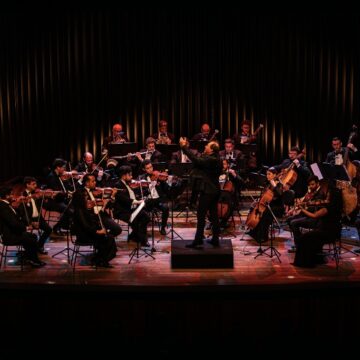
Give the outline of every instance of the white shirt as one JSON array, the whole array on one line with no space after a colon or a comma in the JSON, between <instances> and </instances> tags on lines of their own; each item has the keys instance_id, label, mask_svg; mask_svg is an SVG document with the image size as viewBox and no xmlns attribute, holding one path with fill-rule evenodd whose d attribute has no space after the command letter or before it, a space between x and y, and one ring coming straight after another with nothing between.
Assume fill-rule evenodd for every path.
<instances>
[{"instance_id":1,"label":"white shirt","mask_svg":"<svg viewBox=\"0 0 360 360\"><path fill-rule=\"evenodd\" d=\"M181 163L186 163L191 162L187 155L181 150Z\"/></svg>"},{"instance_id":2,"label":"white shirt","mask_svg":"<svg viewBox=\"0 0 360 360\"><path fill-rule=\"evenodd\" d=\"M134 192L128 185L125 181L121 180L123 182L127 189L129 193L130 197L130 199L135 200L136 200L136 197ZM132 207L136 207L136 205L132 204Z\"/></svg>"},{"instance_id":3,"label":"white shirt","mask_svg":"<svg viewBox=\"0 0 360 360\"><path fill-rule=\"evenodd\" d=\"M150 176L147 176L147 180L150 181L149 189L150 191L150 198L155 199L159 198L159 195L156 189L156 187L157 181L151 181L151 180Z\"/></svg>"},{"instance_id":4,"label":"white shirt","mask_svg":"<svg viewBox=\"0 0 360 360\"><path fill-rule=\"evenodd\" d=\"M102 206L96 206L96 200L92 192L89 188L85 187L85 188L87 191L89 195L91 200L95 202L95 207L94 205L93 210L95 214L100 214L98 213L102 210Z\"/></svg>"},{"instance_id":5,"label":"white shirt","mask_svg":"<svg viewBox=\"0 0 360 360\"><path fill-rule=\"evenodd\" d=\"M230 153L226 153L226 159L233 159L233 152L228 152Z\"/></svg>"},{"instance_id":6,"label":"white shirt","mask_svg":"<svg viewBox=\"0 0 360 360\"><path fill-rule=\"evenodd\" d=\"M31 199L30 199L31 204L32 208L32 216L33 218L37 218L39 217L39 213L34 199L32 198L31 198L31 194L27 189L26 192L29 197L30 196ZM29 207L30 205L30 204L28 205Z\"/></svg>"},{"instance_id":7,"label":"white shirt","mask_svg":"<svg viewBox=\"0 0 360 360\"><path fill-rule=\"evenodd\" d=\"M335 156L335 165L343 165L343 157L341 153L337 154Z\"/></svg>"},{"instance_id":8,"label":"white shirt","mask_svg":"<svg viewBox=\"0 0 360 360\"><path fill-rule=\"evenodd\" d=\"M152 156L153 152L147 152L145 155L145 160L150 160Z\"/></svg>"}]
</instances>

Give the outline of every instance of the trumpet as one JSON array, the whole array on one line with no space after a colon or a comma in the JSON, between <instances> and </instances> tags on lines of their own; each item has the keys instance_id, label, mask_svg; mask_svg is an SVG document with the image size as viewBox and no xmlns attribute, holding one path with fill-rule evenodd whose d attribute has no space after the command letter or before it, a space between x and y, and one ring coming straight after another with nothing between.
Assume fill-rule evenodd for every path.
<instances>
[{"instance_id":1,"label":"trumpet","mask_svg":"<svg viewBox=\"0 0 360 360\"><path fill-rule=\"evenodd\" d=\"M128 153L130 154L119 156L113 156L110 158L117 159L124 159L129 157L133 157L136 156L137 153ZM145 152L141 152L138 154L143 155L145 154L149 151L143 151Z\"/></svg>"}]
</instances>

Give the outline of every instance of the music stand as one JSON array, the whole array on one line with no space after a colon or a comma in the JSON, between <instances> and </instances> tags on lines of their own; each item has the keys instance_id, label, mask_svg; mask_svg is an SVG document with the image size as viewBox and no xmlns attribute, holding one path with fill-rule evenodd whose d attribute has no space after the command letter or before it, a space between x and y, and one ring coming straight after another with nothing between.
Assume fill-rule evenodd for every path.
<instances>
[{"instance_id":1,"label":"music stand","mask_svg":"<svg viewBox=\"0 0 360 360\"><path fill-rule=\"evenodd\" d=\"M257 144L248 144L236 143L235 145L235 149L239 150L245 155L249 155L252 153L256 153L257 151Z\"/></svg>"},{"instance_id":2,"label":"music stand","mask_svg":"<svg viewBox=\"0 0 360 360\"><path fill-rule=\"evenodd\" d=\"M170 168L169 171L171 174L183 179L188 182L190 175L191 172L193 168L193 164L191 163L173 163L175 164L170 164ZM189 208L189 188L188 184L185 190L186 200L185 208L178 213L176 217L179 217L185 210L186 214L186 222L188 222L189 214L189 212L191 212ZM192 212L195 217L196 213Z\"/></svg>"},{"instance_id":3,"label":"music stand","mask_svg":"<svg viewBox=\"0 0 360 360\"><path fill-rule=\"evenodd\" d=\"M152 163L153 167L153 170L163 172L167 169L167 163L165 162L159 162L155 163Z\"/></svg>"},{"instance_id":4,"label":"music stand","mask_svg":"<svg viewBox=\"0 0 360 360\"><path fill-rule=\"evenodd\" d=\"M162 153L163 156L165 161L170 161L173 153L178 151L179 149L179 145L177 144L156 144L155 146L156 150L157 150Z\"/></svg>"},{"instance_id":5,"label":"music stand","mask_svg":"<svg viewBox=\"0 0 360 360\"><path fill-rule=\"evenodd\" d=\"M195 149L199 151L201 153L203 152L205 147L209 142L210 141L196 140L189 140L190 147L191 149Z\"/></svg>"},{"instance_id":6,"label":"music stand","mask_svg":"<svg viewBox=\"0 0 360 360\"><path fill-rule=\"evenodd\" d=\"M108 152L109 158L116 158L116 156L124 156L128 154L129 153L133 153L137 152L138 148L138 147L137 143L133 142L129 142L127 143L118 144L112 143L108 144Z\"/></svg>"}]
</instances>

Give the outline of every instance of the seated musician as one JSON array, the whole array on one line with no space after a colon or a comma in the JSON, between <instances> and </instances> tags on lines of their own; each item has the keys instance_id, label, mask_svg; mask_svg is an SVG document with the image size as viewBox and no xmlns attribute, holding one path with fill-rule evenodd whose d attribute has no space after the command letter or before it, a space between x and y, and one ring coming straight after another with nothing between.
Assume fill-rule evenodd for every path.
<instances>
[{"instance_id":1,"label":"seated musician","mask_svg":"<svg viewBox=\"0 0 360 360\"><path fill-rule=\"evenodd\" d=\"M121 124L117 123L118 124L114 124L112 130L112 134L104 139L104 141L102 145L102 154L104 154L108 152L108 145L111 144L121 144L129 141L126 134L123 130L123 128Z\"/></svg>"},{"instance_id":2,"label":"seated musician","mask_svg":"<svg viewBox=\"0 0 360 360\"><path fill-rule=\"evenodd\" d=\"M326 196L322 190L320 186L318 176L312 175L307 179L308 187L308 191L303 198L298 200L298 203L294 207L294 209L288 211L287 215L291 215L287 219L287 223L288 223L294 239L294 246L287 252L295 252L296 247L298 240L302 234L300 228L308 228L312 229L316 228L318 220L317 218L313 218L306 215L301 210L300 206L307 206L306 203L313 202L319 200L324 200ZM306 209L311 212L315 212L315 206L311 206ZM294 213L299 210L299 213Z\"/></svg>"},{"instance_id":3,"label":"seated musician","mask_svg":"<svg viewBox=\"0 0 360 360\"><path fill-rule=\"evenodd\" d=\"M251 132L251 125L250 121L246 120L243 120L240 125L241 130L240 133L238 133L234 134L233 139L236 145L238 143L245 144L252 144L256 143L256 135L252 135Z\"/></svg>"},{"instance_id":4,"label":"seated musician","mask_svg":"<svg viewBox=\"0 0 360 360\"><path fill-rule=\"evenodd\" d=\"M297 242L295 257L293 265L299 267L313 267L318 264L322 264L326 262L326 259L321 254L322 248L324 244L335 242L341 235L341 223L342 201L341 191L333 186L329 187L328 198L329 203L326 206L318 208L315 212L311 212L305 209L302 209L303 214L314 219L319 220L316 229L305 233L300 236Z\"/></svg>"},{"instance_id":5,"label":"seated musician","mask_svg":"<svg viewBox=\"0 0 360 360\"><path fill-rule=\"evenodd\" d=\"M243 163L243 158L242 153L241 151L234 148L234 142L233 140L228 138L227 140L226 138L224 145L224 150L219 151L219 155L221 160L225 159L229 160L229 162L232 166L238 168L242 167Z\"/></svg>"},{"instance_id":6,"label":"seated musician","mask_svg":"<svg viewBox=\"0 0 360 360\"><path fill-rule=\"evenodd\" d=\"M268 234L269 228L274 219L272 213L277 217L282 215L284 211L284 208L281 197L283 191L281 183L276 179L277 171L273 166L267 170L267 175L268 184L264 190L271 190L273 194L272 201L268 204L269 206L262 214L258 223L256 227L255 227L246 233L254 238L258 243L264 242L268 240ZM251 211L256 211L256 208Z\"/></svg>"},{"instance_id":7,"label":"seated musician","mask_svg":"<svg viewBox=\"0 0 360 360\"><path fill-rule=\"evenodd\" d=\"M102 182L104 174L103 168L102 167L98 167L94 161L93 155L89 152L85 152L82 159L75 168L75 172L76 170L78 174L84 175L87 174L93 174L95 177L98 185Z\"/></svg>"},{"instance_id":8,"label":"seated musician","mask_svg":"<svg viewBox=\"0 0 360 360\"><path fill-rule=\"evenodd\" d=\"M180 148L178 151L173 153L170 162L172 164L186 163L190 163L191 161L188 156L184 153L182 149ZM195 149L189 149L190 152L195 156L200 156L200 153ZM189 147L189 141L187 141L187 145L185 146Z\"/></svg>"},{"instance_id":9,"label":"seated musician","mask_svg":"<svg viewBox=\"0 0 360 360\"><path fill-rule=\"evenodd\" d=\"M223 158L222 161L222 172L219 178L220 186L221 190L223 190L220 195L219 203L225 202L229 207L229 211L226 217L220 217L220 227L223 228L227 227L228 220L232 214L238 199L239 190L244 182L242 178L239 175L231 166L230 160Z\"/></svg>"},{"instance_id":10,"label":"seated musician","mask_svg":"<svg viewBox=\"0 0 360 360\"><path fill-rule=\"evenodd\" d=\"M200 133L195 134L192 138L192 140L200 141L204 141L217 140L217 137L218 133L215 133L207 123L203 123L205 124L202 124Z\"/></svg>"},{"instance_id":11,"label":"seated musician","mask_svg":"<svg viewBox=\"0 0 360 360\"><path fill-rule=\"evenodd\" d=\"M293 185L284 184L284 192L290 189L294 191L295 195L295 198L300 198L306 194L307 190L307 180L311 173L308 167L306 162L302 158L302 153L297 145L290 148L290 149L288 154L289 158L284 160L280 165L274 166L278 172L287 170L291 165L297 174L297 179Z\"/></svg>"},{"instance_id":12,"label":"seated musician","mask_svg":"<svg viewBox=\"0 0 360 360\"><path fill-rule=\"evenodd\" d=\"M167 202L167 195L169 191L169 186L167 183L167 178L163 177L156 176L157 173L153 171L153 166L150 160L146 160L141 164L145 173L138 178L141 180L145 180L151 183L150 184L147 191L145 189L145 196L147 196L145 209L149 211L153 209L159 209L162 213L161 228L160 232L162 235L166 235L166 230L167 222L169 215L169 208Z\"/></svg>"},{"instance_id":13,"label":"seated musician","mask_svg":"<svg viewBox=\"0 0 360 360\"><path fill-rule=\"evenodd\" d=\"M38 253L43 254L47 254L44 248L44 244L48 239L52 231L52 229L44 219L41 213L46 197L36 197L37 181L34 177L24 177L24 183L25 189L22 195L29 201L23 201L20 205L17 210L22 220L26 226L31 226L35 229L39 229L42 231L37 243L38 247Z\"/></svg>"},{"instance_id":14,"label":"seated musician","mask_svg":"<svg viewBox=\"0 0 360 360\"><path fill-rule=\"evenodd\" d=\"M62 235L61 228L65 228L65 229L69 227L69 217L71 217L73 213L73 209L70 205L70 199L69 195L74 189L71 179L68 175L65 170L66 165L66 161L62 159L55 159L51 169L53 169L49 174L46 180L48 188L60 192L54 199L50 198L44 205L44 208L49 211L53 211L61 213L60 219L57 224L53 228L53 232Z\"/></svg>"},{"instance_id":15,"label":"seated musician","mask_svg":"<svg viewBox=\"0 0 360 360\"><path fill-rule=\"evenodd\" d=\"M84 189L78 189L74 194L73 198L74 214L72 228L73 235L76 235L76 242L80 244L82 243L87 244L93 244L96 252L90 263L100 267L112 267L109 263L116 255L117 250L115 241L113 236L107 232L106 228L102 226L99 217L94 210L94 202L90 201L88 191L85 187ZM91 175L86 175L86 183L88 184L90 179L95 185L95 178Z\"/></svg>"},{"instance_id":16,"label":"seated musician","mask_svg":"<svg viewBox=\"0 0 360 360\"><path fill-rule=\"evenodd\" d=\"M163 160L163 156L162 153L155 148L156 142L154 138L150 137L146 139L146 148L141 150L135 154L136 158L135 161L137 161L137 164L141 164L144 160L149 160L153 163L161 162Z\"/></svg>"},{"instance_id":17,"label":"seated musician","mask_svg":"<svg viewBox=\"0 0 360 360\"><path fill-rule=\"evenodd\" d=\"M11 188L3 187L0 190L0 232L2 236L3 244L10 245L21 245L24 247L25 257L31 266L36 267L40 267L46 265L38 257L37 251L38 251L37 235L27 232L32 230L32 226L25 226L11 204L12 199L11 192Z\"/></svg>"},{"instance_id":18,"label":"seated musician","mask_svg":"<svg viewBox=\"0 0 360 360\"><path fill-rule=\"evenodd\" d=\"M115 201L113 205L113 214L115 219L120 219L129 224L132 212L145 200L137 200L135 194L130 185L132 178L132 171L130 166L120 166L119 173L120 179L117 185L118 190L114 198ZM129 240L133 240L140 243L143 246L150 246L147 239L147 225L150 221L149 215L142 209L140 212L130 224L132 232L129 236Z\"/></svg>"},{"instance_id":19,"label":"seated musician","mask_svg":"<svg viewBox=\"0 0 360 360\"><path fill-rule=\"evenodd\" d=\"M325 162L329 163L333 165L343 165L344 163L344 157L346 152L346 148L348 148L348 155L350 160L359 160L360 153L356 147L351 143L347 144L347 147L343 147L340 138L336 137L335 136L332 140L332 145L333 151L329 152L327 155Z\"/></svg>"},{"instance_id":20,"label":"seated musician","mask_svg":"<svg viewBox=\"0 0 360 360\"><path fill-rule=\"evenodd\" d=\"M100 204L96 205L97 201L95 191L96 187L96 183L95 176L90 174L86 174L83 179L84 188L86 192L88 201L93 201L95 204L93 211L96 215L100 215L103 226L107 231L110 234L114 237L116 237L121 234L122 230L120 225L112 219L106 211L104 210L108 207L110 198L105 200L99 199L97 200L102 200ZM113 191L113 196L115 196L115 191Z\"/></svg>"},{"instance_id":21,"label":"seated musician","mask_svg":"<svg viewBox=\"0 0 360 360\"><path fill-rule=\"evenodd\" d=\"M170 144L174 143L175 137L172 133L168 132L168 124L166 120L160 120L159 123L158 132L155 133L150 136L151 137L156 140L156 144Z\"/></svg>"}]
</instances>

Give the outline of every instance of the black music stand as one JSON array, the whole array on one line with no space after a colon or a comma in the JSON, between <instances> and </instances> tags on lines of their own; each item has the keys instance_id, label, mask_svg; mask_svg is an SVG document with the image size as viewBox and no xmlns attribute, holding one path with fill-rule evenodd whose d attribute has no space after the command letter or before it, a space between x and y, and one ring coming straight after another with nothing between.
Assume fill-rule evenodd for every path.
<instances>
[{"instance_id":1,"label":"black music stand","mask_svg":"<svg viewBox=\"0 0 360 360\"><path fill-rule=\"evenodd\" d=\"M155 147L158 151L162 153L163 156L165 161L170 161L173 153L178 151L179 149L179 145L177 144L156 144Z\"/></svg>"},{"instance_id":2,"label":"black music stand","mask_svg":"<svg viewBox=\"0 0 360 360\"><path fill-rule=\"evenodd\" d=\"M129 153L134 153L138 151L138 147L137 143L132 142L128 142L126 143L118 144L114 143L110 143L108 146L108 152L109 158L115 158L115 160L117 156L124 156L128 154Z\"/></svg>"},{"instance_id":3,"label":"black music stand","mask_svg":"<svg viewBox=\"0 0 360 360\"><path fill-rule=\"evenodd\" d=\"M191 149L195 149L199 151L201 153L203 152L205 147L209 142L210 141L196 140L189 140L190 147Z\"/></svg>"},{"instance_id":4,"label":"black music stand","mask_svg":"<svg viewBox=\"0 0 360 360\"><path fill-rule=\"evenodd\" d=\"M194 217L196 215L194 212L190 211L189 206L190 206L189 201L190 201L189 194L189 180L191 171L193 168L193 164L191 163L173 163L175 164L170 164L170 168L169 172L173 175L174 175L188 182L188 184L185 190L186 200L185 208L178 213L176 217L179 217L185 210L186 214L186 222L188 222L189 214L189 212L193 213Z\"/></svg>"},{"instance_id":5,"label":"black music stand","mask_svg":"<svg viewBox=\"0 0 360 360\"><path fill-rule=\"evenodd\" d=\"M235 149L240 150L243 154L248 156L249 155L257 152L257 144L248 144L236 143L235 145Z\"/></svg>"}]
</instances>

